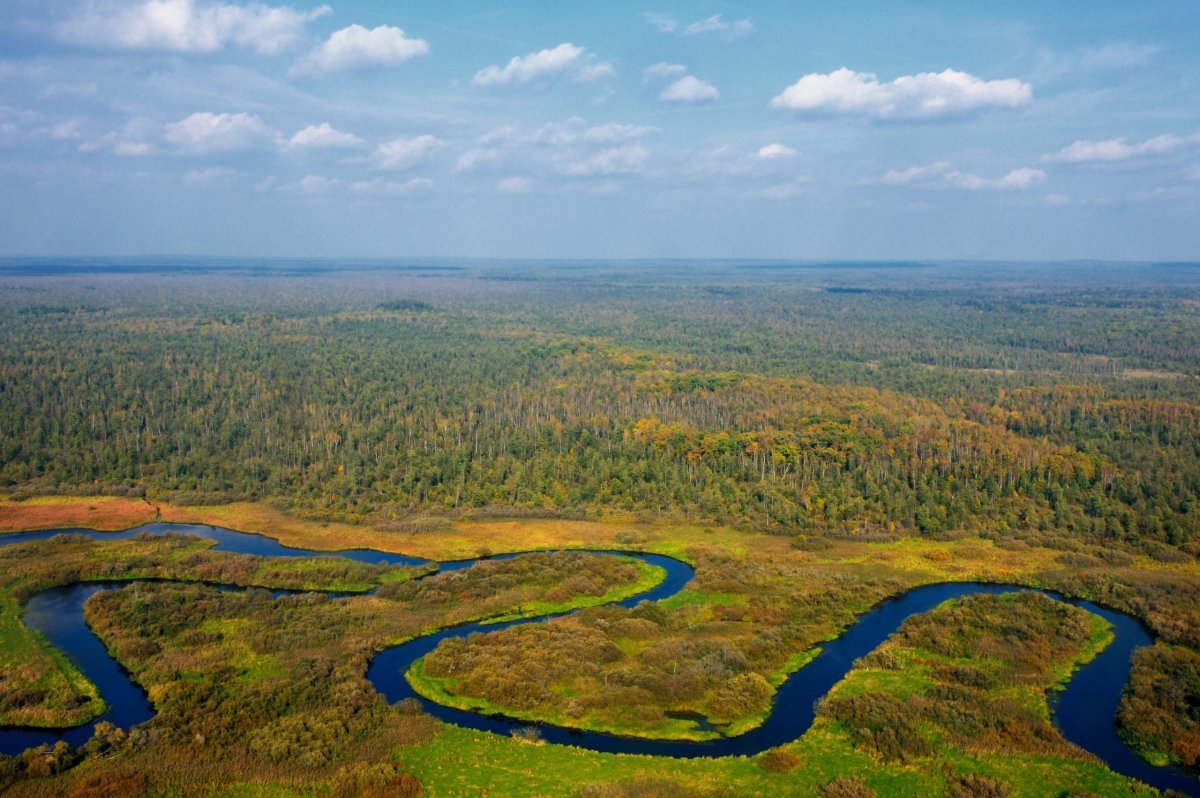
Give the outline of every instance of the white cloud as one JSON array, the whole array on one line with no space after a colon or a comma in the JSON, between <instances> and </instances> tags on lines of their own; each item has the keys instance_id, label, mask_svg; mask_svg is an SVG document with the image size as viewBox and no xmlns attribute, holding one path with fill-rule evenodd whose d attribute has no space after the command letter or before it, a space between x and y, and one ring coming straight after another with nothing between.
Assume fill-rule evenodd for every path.
<instances>
[{"instance_id":1,"label":"white cloud","mask_svg":"<svg viewBox=\"0 0 1200 798\"><path fill-rule=\"evenodd\" d=\"M394 181L377 178L371 180L349 181L338 178L329 178L319 175L310 174L296 182L279 186L279 191L287 193L299 193L315 197L330 194L350 194L362 197L375 196L398 196L426 192L432 189L434 185L433 181L426 178L416 178L406 181Z\"/></svg>"},{"instance_id":2,"label":"white cloud","mask_svg":"<svg viewBox=\"0 0 1200 798\"><path fill-rule=\"evenodd\" d=\"M147 155L151 153L152 149L151 145L145 142L124 140L120 140L115 143L113 150L116 155L124 157L134 157Z\"/></svg>"},{"instance_id":3,"label":"white cloud","mask_svg":"<svg viewBox=\"0 0 1200 798\"><path fill-rule=\"evenodd\" d=\"M758 150L756 157L763 160L770 160L793 157L797 155L797 151L790 147L779 143L773 143L764 146Z\"/></svg>"},{"instance_id":4,"label":"white cloud","mask_svg":"<svg viewBox=\"0 0 1200 798\"><path fill-rule=\"evenodd\" d=\"M566 163L562 171L569 176L584 177L604 175L637 174L644 171L650 154L648 150L640 145L629 145L625 146L607 148L583 160Z\"/></svg>"},{"instance_id":5,"label":"white cloud","mask_svg":"<svg viewBox=\"0 0 1200 798\"><path fill-rule=\"evenodd\" d=\"M684 36L695 36L709 34L723 34L726 39L736 39L753 33L754 26L751 20L743 19L732 22L727 21L719 14L695 21L682 27L678 20L670 15L656 12L642 13L643 19L663 34L678 34Z\"/></svg>"},{"instance_id":6,"label":"white cloud","mask_svg":"<svg viewBox=\"0 0 1200 798\"><path fill-rule=\"evenodd\" d=\"M927 165L919 166L914 165L902 170L889 170L880 178L880 182L889 185L906 185L932 177L944 175L952 168L949 162L942 161Z\"/></svg>"},{"instance_id":7,"label":"white cloud","mask_svg":"<svg viewBox=\"0 0 1200 798\"><path fill-rule=\"evenodd\" d=\"M683 31L683 35L696 35L721 31L728 29L728 24L724 22L721 15L715 15L702 20L691 23Z\"/></svg>"},{"instance_id":8,"label":"white cloud","mask_svg":"<svg viewBox=\"0 0 1200 798\"><path fill-rule=\"evenodd\" d=\"M1038 73L1043 81L1086 77L1099 73L1136 69L1146 66L1159 51L1157 46L1127 43L1115 43L1096 47L1089 47L1063 53L1047 51L1043 54Z\"/></svg>"},{"instance_id":9,"label":"white cloud","mask_svg":"<svg viewBox=\"0 0 1200 798\"><path fill-rule=\"evenodd\" d=\"M659 99L666 102L700 103L718 100L720 94L719 90L709 82L701 80L691 75L687 75L666 87L659 95Z\"/></svg>"},{"instance_id":10,"label":"white cloud","mask_svg":"<svg viewBox=\"0 0 1200 798\"><path fill-rule=\"evenodd\" d=\"M731 29L732 36L736 38L748 35L753 32L754 28L753 23L747 19L735 21Z\"/></svg>"},{"instance_id":11,"label":"white cloud","mask_svg":"<svg viewBox=\"0 0 1200 798\"><path fill-rule=\"evenodd\" d=\"M213 52L230 45L251 49L263 54L274 54L286 49L301 38L306 23L331 12L327 5L303 12L287 6L270 6L255 2L244 5L183 0L148 0L131 6L107 2L88 5L88 11L63 23L57 30L61 38L72 43L122 49L149 49L188 52Z\"/></svg>"},{"instance_id":12,"label":"white cloud","mask_svg":"<svg viewBox=\"0 0 1200 798\"><path fill-rule=\"evenodd\" d=\"M502 160L502 154L497 148L474 148L461 153L456 165L456 170L466 172L475 170L482 167L496 164Z\"/></svg>"},{"instance_id":13,"label":"white cloud","mask_svg":"<svg viewBox=\"0 0 1200 798\"><path fill-rule=\"evenodd\" d=\"M60 123L51 128L50 135L52 139L60 141L75 140L82 137L80 131L81 123L81 119L72 119Z\"/></svg>"},{"instance_id":14,"label":"white cloud","mask_svg":"<svg viewBox=\"0 0 1200 798\"><path fill-rule=\"evenodd\" d=\"M380 178L368 181L357 181L349 185L350 189L356 193L364 195L379 195L398 196L419 193L426 193L434 189L434 182L427 178L416 178L401 182L384 180Z\"/></svg>"},{"instance_id":15,"label":"white cloud","mask_svg":"<svg viewBox=\"0 0 1200 798\"><path fill-rule=\"evenodd\" d=\"M562 122L550 122L525 137L518 136L517 139L523 139L523 143L529 143L542 145L565 146L578 141L585 123L581 117L572 117Z\"/></svg>"},{"instance_id":16,"label":"white cloud","mask_svg":"<svg viewBox=\"0 0 1200 798\"><path fill-rule=\"evenodd\" d=\"M376 162L379 168L393 170L412 168L428 158L431 153L443 146L443 141L431 135L423 135L412 138L404 139L398 139L380 144L376 152Z\"/></svg>"},{"instance_id":17,"label":"white cloud","mask_svg":"<svg viewBox=\"0 0 1200 798\"><path fill-rule=\"evenodd\" d=\"M574 79L580 82L590 82L615 75L615 68L611 62L605 61L597 61L592 63L586 64L580 69L578 74Z\"/></svg>"},{"instance_id":18,"label":"white cloud","mask_svg":"<svg viewBox=\"0 0 1200 798\"><path fill-rule=\"evenodd\" d=\"M258 116L245 113L236 114L199 112L164 127L164 139L188 152L202 154L249 149L274 139L278 136Z\"/></svg>"},{"instance_id":19,"label":"white cloud","mask_svg":"<svg viewBox=\"0 0 1200 798\"><path fill-rule=\"evenodd\" d=\"M647 12L642 14L643 19L663 33L674 33L678 28L678 22L672 17L666 14L655 12Z\"/></svg>"},{"instance_id":20,"label":"white cloud","mask_svg":"<svg viewBox=\"0 0 1200 798\"><path fill-rule=\"evenodd\" d=\"M321 193L345 184L342 181L326 178L322 176L310 174L301 179L295 187L307 193Z\"/></svg>"},{"instance_id":21,"label":"white cloud","mask_svg":"<svg viewBox=\"0 0 1200 798\"><path fill-rule=\"evenodd\" d=\"M686 74L687 69L684 65L664 63L658 63L646 68L643 73L643 84L646 85L653 83L663 82L677 78Z\"/></svg>"},{"instance_id":22,"label":"white cloud","mask_svg":"<svg viewBox=\"0 0 1200 798\"><path fill-rule=\"evenodd\" d=\"M1097 47L1084 49L1075 56L1080 69L1090 71L1117 70L1145 66L1159 50L1157 46L1125 43L1118 43Z\"/></svg>"},{"instance_id":23,"label":"white cloud","mask_svg":"<svg viewBox=\"0 0 1200 798\"><path fill-rule=\"evenodd\" d=\"M413 58L429 54L430 48L424 39L408 37L402 28L384 25L371 29L355 24L335 32L324 42L313 49L292 67L290 75L321 75L368 66L395 66Z\"/></svg>"},{"instance_id":24,"label":"white cloud","mask_svg":"<svg viewBox=\"0 0 1200 798\"><path fill-rule=\"evenodd\" d=\"M1139 158L1171 155L1187 148L1200 145L1200 133L1183 137L1172 135L1158 136L1137 144L1130 144L1123 138L1100 141L1079 140L1055 154L1045 156L1044 160L1069 163L1117 162Z\"/></svg>"},{"instance_id":25,"label":"white cloud","mask_svg":"<svg viewBox=\"0 0 1200 798\"><path fill-rule=\"evenodd\" d=\"M161 126L144 118L135 118L128 121L121 132L110 132L98 138L83 141L78 148L79 152L87 154L110 150L118 156L129 157L148 155L154 150L149 141L162 133Z\"/></svg>"},{"instance_id":26,"label":"white cloud","mask_svg":"<svg viewBox=\"0 0 1200 798\"><path fill-rule=\"evenodd\" d=\"M590 128L584 132L583 137L584 141L604 144L625 142L642 138L660 132L658 128L650 126L638 126L627 124L610 123Z\"/></svg>"},{"instance_id":27,"label":"white cloud","mask_svg":"<svg viewBox=\"0 0 1200 798\"><path fill-rule=\"evenodd\" d=\"M748 197L778 201L788 200L807 192L807 185L809 181L807 177L801 176L789 182L774 184L760 190L748 192Z\"/></svg>"},{"instance_id":28,"label":"white cloud","mask_svg":"<svg viewBox=\"0 0 1200 798\"><path fill-rule=\"evenodd\" d=\"M661 132L655 127L613 122L590 126L582 117L570 117L561 121L553 121L529 131L512 126L498 128L483 135L474 149L465 150L458 158L457 170L496 174L496 180L513 176L535 181L534 185L551 184L557 179L633 175L647 171L651 154L644 142ZM519 184L505 184L509 190Z\"/></svg>"},{"instance_id":29,"label":"white cloud","mask_svg":"<svg viewBox=\"0 0 1200 798\"><path fill-rule=\"evenodd\" d=\"M214 167L202 170L192 170L183 175L183 183L190 187L209 187L228 182L239 175L238 171L222 167Z\"/></svg>"},{"instance_id":30,"label":"white cloud","mask_svg":"<svg viewBox=\"0 0 1200 798\"><path fill-rule=\"evenodd\" d=\"M481 143L486 146L503 145L510 146L531 145L564 147L580 143L606 145L631 141L659 133L660 129L656 127L616 123L609 123L588 127L583 117L573 116L562 122L550 122L527 134L522 134L518 128L507 126L491 131L481 138Z\"/></svg>"},{"instance_id":31,"label":"white cloud","mask_svg":"<svg viewBox=\"0 0 1200 798\"><path fill-rule=\"evenodd\" d=\"M481 70L473 77L472 84L479 87L491 87L537 83L568 77L583 81L593 80L614 74L612 63L599 61L585 49L567 42L552 48L514 57L503 67L492 65Z\"/></svg>"},{"instance_id":32,"label":"white cloud","mask_svg":"<svg viewBox=\"0 0 1200 798\"><path fill-rule=\"evenodd\" d=\"M725 33L734 38L750 34L754 29L753 23L747 19L740 20L730 23L724 20L722 16L718 14L689 24L681 33L686 36L700 35L712 33Z\"/></svg>"},{"instance_id":33,"label":"white cloud","mask_svg":"<svg viewBox=\"0 0 1200 798\"><path fill-rule=\"evenodd\" d=\"M984 80L969 74L948 69L940 73L926 73L900 77L889 83L880 83L873 73L861 73L843 68L828 74L813 73L805 76L771 100L771 108L813 113L856 115L879 119L919 120L961 115L990 108L1016 108L1032 101L1032 87L1018 79Z\"/></svg>"},{"instance_id":34,"label":"white cloud","mask_svg":"<svg viewBox=\"0 0 1200 798\"><path fill-rule=\"evenodd\" d=\"M525 194L530 192L532 188L532 182L529 177L519 176L514 176L500 180L495 189L500 193L509 194Z\"/></svg>"},{"instance_id":35,"label":"white cloud","mask_svg":"<svg viewBox=\"0 0 1200 798\"><path fill-rule=\"evenodd\" d=\"M41 97L49 99L62 98L78 99L96 96L100 92L97 84L93 82L74 83L70 82L60 82L48 85L41 93Z\"/></svg>"},{"instance_id":36,"label":"white cloud","mask_svg":"<svg viewBox=\"0 0 1200 798\"><path fill-rule=\"evenodd\" d=\"M1016 168L999 178L990 179L956 170L949 162L941 161L929 165L913 166L903 170L889 170L878 181L887 185L915 185L923 188L946 189L960 189L972 191L985 191L1026 190L1045 183L1047 176L1043 170L1027 167Z\"/></svg>"},{"instance_id":37,"label":"white cloud","mask_svg":"<svg viewBox=\"0 0 1200 798\"><path fill-rule=\"evenodd\" d=\"M326 122L319 125L311 125L295 133L287 142L286 147L293 150L302 149L334 149L355 148L363 145L364 141L355 135L334 129Z\"/></svg>"},{"instance_id":38,"label":"white cloud","mask_svg":"<svg viewBox=\"0 0 1200 798\"><path fill-rule=\"evenodd\" d=\"M781 178L800 179L794 173L792 158L798 154L784 145L772 144L756 150L744 150L738 147L725 145L714 148L688 151L678 154L675 169L678 175L697 181L708 182L715 178L721 181L738 180L779 182Z\"/></svg>"},{"instance_id":39,"label":"white cloud","mask_svg":"<svg viewBox=\"0 0 1200 798\"><path fill-rule=\"evenodd\" d=\"M1013 170L997 181L984 181L978 188L991 189L1000 189L1025 190L1043 184L1046 180L1047 175L1043 170L1026 167L1022 167Z\"/></svg>"}]
</instances>

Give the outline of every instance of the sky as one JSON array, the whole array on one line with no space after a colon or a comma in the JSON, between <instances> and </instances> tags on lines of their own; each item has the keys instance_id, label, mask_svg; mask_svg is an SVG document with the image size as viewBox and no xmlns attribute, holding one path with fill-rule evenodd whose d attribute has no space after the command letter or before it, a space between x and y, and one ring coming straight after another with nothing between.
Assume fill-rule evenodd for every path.
<instances>
[{"instance_id":1,"label":"sky","mask_svg":"<svg viewBox=\"0 0 1200 798\"><path fill-rule=\"evenodd\" d=\"M0 20L0 255L191 255L353 257L1119 260L1200 260L1200 7L1195 0L1071 3L1027 2L627 2L331 0L290 4L234 0L5 0Z\"/></svg>"}]
</instances>

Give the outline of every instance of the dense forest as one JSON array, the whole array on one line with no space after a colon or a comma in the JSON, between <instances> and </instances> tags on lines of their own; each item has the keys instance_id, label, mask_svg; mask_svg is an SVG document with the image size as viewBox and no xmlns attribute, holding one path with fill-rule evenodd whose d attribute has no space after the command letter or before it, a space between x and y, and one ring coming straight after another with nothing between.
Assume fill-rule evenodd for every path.
<instances>
[{"instance_id":1,"label":"dense forest","mask_svg":"<svg viewBox=\"0 0 1200 798\"><path fill-rule=\"evenodd\" d=\"M0 782L15 795L576 795L585 796L1149 794L1059 736L1044 695L1108 643L1110 629L1096 617L1033 593L972 598L911 618L828 694L807 734L754 756L696 760L613 756L540 742L536 732L492 736L432 719L413 698L389 707L365 675L373 656L402 640L474 619L545 615L585 606L570 617L446 640L404 673L419 696L538 723L642 737L696 740L735 737L765 721L781 683L873 606L923 584L983 580L1060 591L1136 615L1157 639L1137 654L1118 720L1129 743L1150 761L1197 764L1200 694L1200 268L1184 265L629 263L22 262L0 262L0 506L5 528L136 525L154 518L237 527L324 550L366 546L444 561L476 555L486 558L462 571L233 555L180 535L94 542L72 534L0 550L0 722L49 727L97 717L105 698L21 622L28 598L56 584L116 580L138 584L97 594L86 605L86 622L153 701L155 718L128 730L101 723L91 741L0 757ZM695 575L675 596L633 607L600 606L660 579L660 569L567 548L643 550L686 560ZM274 596L261 588L364 594ZM489 561L491 552L549 551Z\"/></svg>"},{"instance_id":2,"label":"dense forest","mask_svg":"<svg viewBox=\"0 0 1200 798\"><path fill-rule=\"evenodd\" d=\"M32 277L18 262L0 272L0 486L15 494L125 492L185 505L268 499L311 517L403 525L428 515L513 514L584 516L625 513L797 532L876 535L1012 529L1056 530L1109 540L1157 542L1196 549L1200 522L1200 270L1187 266L896 264L871 265L699 264L544 265L262 264L236 268L190 261L177 267L67 268L51 277Z\"/></svg>"}]
</instances>

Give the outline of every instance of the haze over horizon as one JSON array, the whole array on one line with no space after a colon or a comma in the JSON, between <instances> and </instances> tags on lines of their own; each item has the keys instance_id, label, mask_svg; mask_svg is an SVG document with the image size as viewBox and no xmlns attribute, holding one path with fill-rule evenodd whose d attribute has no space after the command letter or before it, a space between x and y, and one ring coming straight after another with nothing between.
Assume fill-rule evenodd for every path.
<instances>
[{"instance_id":1,"label":"haze over horizon","mask_svg":"<svg viewBox=\"0 0 1200 798\"><path fill-rule=\"evenodd\" d=\"M173 255L374 257L862 259L1200 260L1200 16L1183 0L1140 7L1102 1L1082 13L1044 4L918 3L799 8L787 2L576 5L547 14L545 4L518 1L498 10L475 0L385 4L354 0L288 4L203 0L10 0L0 36L0 251L14 255Z\"/></svg>"}]
</instances>

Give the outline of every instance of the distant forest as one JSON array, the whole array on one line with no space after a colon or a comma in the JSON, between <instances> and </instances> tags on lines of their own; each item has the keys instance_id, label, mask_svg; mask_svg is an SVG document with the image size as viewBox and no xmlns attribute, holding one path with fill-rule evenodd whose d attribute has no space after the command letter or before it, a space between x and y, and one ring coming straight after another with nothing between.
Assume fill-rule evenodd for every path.
<instances>
[{"instance_id":1,"label":"distant forest","mask_svg":"<svg viewBox=\"0 0 1200 798\"><path fill-rule=\"evenodd\" d=\"M118 493L188 505L265 499L307 516L409 526L430 515L633 515L731 524L795 535L943 535L957 532L1052 531L1200 549L1200 266L1179 265L771 264L300 264L206 264L164 267L59 266L46 276L28 264L0 266L0 490L17 495Z\"/></svg>"}]
</instances>

